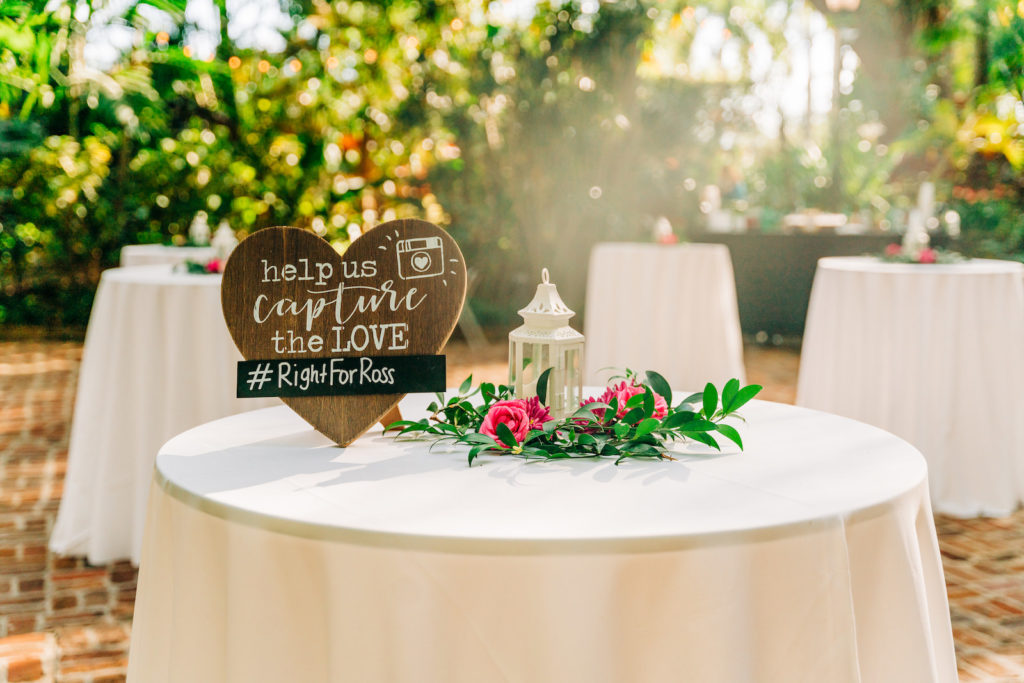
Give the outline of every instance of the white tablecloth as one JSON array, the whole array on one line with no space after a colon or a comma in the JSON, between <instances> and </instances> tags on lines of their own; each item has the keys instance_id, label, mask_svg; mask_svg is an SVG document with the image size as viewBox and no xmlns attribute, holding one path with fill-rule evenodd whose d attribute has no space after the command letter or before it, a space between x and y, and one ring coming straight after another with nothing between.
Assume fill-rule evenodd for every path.
<instances>
[{"instance_id":1,"label":"white tablecloth","mask_svg":"<svg viewBox=\"0 0 1024 683\"><path fill-rule=\"evenodd\" d=\"M592 250L589 267L585 315L586 344L584 382L602 385L613 372L603 368L655 370L664 375L672 385L702 388L707 380L721 386L733 376L745 382L741 333L731 259L727 246L716 244L665 245L634 243L601 243Z\"/></svg>"},{"instance_id":2,"label":"white tablecloth","mask_svg":"<svg viewBox=\"0 0 1024 683\"><path fill-rule=\"evenodd\" d=\"M127 558L139 561L148 492L157 451L169 437L203 422L251 409L280 403L275 399L235 399L235 362L240 359L223 319L220 301L220 276L173 273L169 265L110 269L103 273L87 330L70 437L67 472L58 516L49 544L59 554L86 555L91 563L101 563Z\"/></svg>"},{"instance_id":3,"label":"white tablecloth","mask_svg":"<svg viewBox=\"0 0 1024 683\"><path fill-rule=\"evenodd\" d=\"M146 244L144 245L127 245L122 248L120 255L120 266L125 267L147 265L174 265L190 260L205 262L213 258L215 254L213 247L180 247L155 244Z\"/></svg>"},{"instance_id":4,"label":"white tablecloth","mask_svg":"<svg viewBox=\"0 0 1024 683\"><path fill-rule=\"evenodd\" d=\"M956 681L956 671L945 587L929 503L924 460L911 446L873 427L790 406L756 402L745 408L747 453L682 456L678 462L527 462L511 457L487 457L469 469L464 450L428 449L424 442L397 442L374 429L347 449L334 447L285 407L252 412L202 426L168 442L158 455L134 618L128 679L132 683L229 683L357 681L430 683L535 682L861 682ZM406 417L419 415L425 400L410 396L402 406Z\"/></svg>"},{"instance_id":5,"label":"white tablecloth","mask_svg":"<svg viewBox=\"0 0 1024 683\"><path fill-rule=\"evenodd\" d=\"M820 259L815 277L803 345L797 403L861 420L898 434L919 448L929 463L930 488L936 510L960 516L1009 514L1024 496L1024 265L987 259L948 265L887 264L867 257Z\"/></svg>"}]
</instances>

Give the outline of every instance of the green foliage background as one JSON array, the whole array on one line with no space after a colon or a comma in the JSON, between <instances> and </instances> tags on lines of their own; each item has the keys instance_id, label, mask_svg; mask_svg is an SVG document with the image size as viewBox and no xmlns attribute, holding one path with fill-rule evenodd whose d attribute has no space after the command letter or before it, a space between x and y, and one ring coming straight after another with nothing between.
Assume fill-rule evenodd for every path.
<instances>
[{"instance_id":1,"label":"green foliage background","mask_svg":"<svg viewBox=\"0 0 1024 683\"><path fill-rule=\"evenodd\" d=\"M0 5L0 321L9 324L84 325L101 270L117 264L121 245L142 242L181 242L198 210L244 233L280 223L310 228L343 250L354 235L392 217L420 216L446 226L459 241L473 270L472 304L484 323L508 324L530 296L541 267L548 266L571 306L581 307L588 248L605 239L648 239L655 218L666 215L682 234L699 226L698 191L738 160L721 142L728 135L743 141L742 174L766 227L781 213L814 206L864 212L878 222L896 223L923 179L935 179L968 230L964 244L975 253L1021 258L1023 240L1021 168L1024 164L1024 117L1021 113L1023 10L1009 1L890 3L866 0L861 10L835 22L866 23L853 47L867 55L880 12L902 32L891 60L908 68L896 106L880 81L864 77L839 101L837 134L818 124L800 138L782 129L778 140L762 140L747 114L754 87L747 74L699 78L663 64L668 53L682 66L702 18L717 13L744 50L759 35L768 35L775 60L789 59L783 31L765 2L542 2L525 21L494 21L481 1L290 3L295 25L281 54L239 49L228 34L223 5L219 46L209 57L189 53L184 0L143 0L116 21L133 30L134 46L110 70L97 71L83 57L90 1L47 10L44 0L7 0ZM145 5L168 13L178 28L161 34L146 21ZM787 15L811 10L796 0L784 3ZM864 133L881 119L882 133Z\"/></svg>"}]
</instances>

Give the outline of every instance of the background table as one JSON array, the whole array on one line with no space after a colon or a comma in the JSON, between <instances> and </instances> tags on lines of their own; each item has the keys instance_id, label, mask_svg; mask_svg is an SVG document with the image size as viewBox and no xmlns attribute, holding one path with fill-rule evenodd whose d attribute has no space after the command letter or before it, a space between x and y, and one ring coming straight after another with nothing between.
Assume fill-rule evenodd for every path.
<instances>
[{"instance_id":1,"label":"background table","mask_svg":"<svg viewBox=\"0 0 1024 683\"><path fill-rule=\"evenodd\" d=\"M182 247L154 244L146 244L144 245L126 245L121 249L120 258L120 265L123 267L164 264L169 265L175 265L188 260L203 262L210 260L216 255L213 247Z\"/></svg>"},{"instance_id":2,"label":"background table","mask_svg":"<svg viewBox=\"0 0 1024 683\"><path fill-rule=\"evenodd\" d=\"M803 344L797 403L854 418L893 432L917 446L928 460L931 492L936 509L953 515L1009 514L1024 496L1024 264L983 260L947 265L886 264L872 258L827 258L819 261Z\"/></svg>"},{"instance_id":3,"label":"background table","mask_svg":"<svg viewBox=\"0 0 1024 683\"><path fill-rule=\"evenodd\" d=\"M527 462L511 457L484 457L469 469L464 449L428 451L425 442L397 442L375 429L344 450L334 447L285 407L257 411L201 426L172 440L160 452L149 513L132 636L129 682L404 681L450 683L567 681L648 683L668 681L867 682L956 681L956 672L945 588L927 492L925 462L911 446L873 427L790 406L755 401L745 409L747 453L720 456L691 455L674 462ZM420 415L426 400L411 396L402 403L406 416Z\"/></svg>"},{"instance_id":4,"label":"background table","mask_svg":"<svg viewBox=\"0 0 1024 683\"><path fill-rule=\"evenodd\" d=\"M633 243L603 243L595 246L591 254L587 283L585 330L586 340L584 382L602 385L612 372L601 370L609 367L659 371L674 386L702 387L707 380L721 385L734 376L745 382L741 337L732 267L728 250L725 246L700 244L668 245Z\"/></svg>"},{"instance_id":5,"label":"background table","mask_svg":"<svg viewBox=\"0 0 1024 683\"><path fill-rule=\"evenodd\" d=\"M106 270L102 275L87 331L74 409L64 490L50 545L59 554L84 554L95 564L126 558L138 563L148 494L156 452L168 438L190 427L234 413L278 403L269 399L235 399L235 363L239 358L220 311L220 275L193 275L172 272L171 267L158 265Z\"/></svg>"}]
</instances>

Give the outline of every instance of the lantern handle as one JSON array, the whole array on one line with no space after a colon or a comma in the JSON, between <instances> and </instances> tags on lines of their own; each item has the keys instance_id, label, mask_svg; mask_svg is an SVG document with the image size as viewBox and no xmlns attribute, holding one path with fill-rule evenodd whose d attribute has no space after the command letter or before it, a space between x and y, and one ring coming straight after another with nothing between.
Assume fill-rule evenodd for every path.
<instances>
[{"instance_id":1,"label":"lantern handle","mask_svg":"<svg viewBox=\"0 0 1024 683\"><path fill-rule=\"evenodd\" d=\"M547 268L546 267L542 269L542 282L545 284L549 284L549 273Z\"/></svg>"}]
</instances>

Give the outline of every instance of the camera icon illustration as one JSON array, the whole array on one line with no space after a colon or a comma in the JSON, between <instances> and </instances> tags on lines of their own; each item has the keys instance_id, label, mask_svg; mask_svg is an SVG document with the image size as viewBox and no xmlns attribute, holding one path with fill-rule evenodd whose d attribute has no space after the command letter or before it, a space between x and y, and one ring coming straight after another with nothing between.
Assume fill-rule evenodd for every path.
<instances>
[{"instance_id":1,"label":"camera icon illustration","mask_svg":"<svg viewBox=\"0 0 1024 683\"><path fill-rule=\"evenodd\" d=\"M426 237L405 239L397 242L398 272L400 278L404 280L440 276L444 271L443 245L440 237Z\"/></svg>"}]
</instances>

